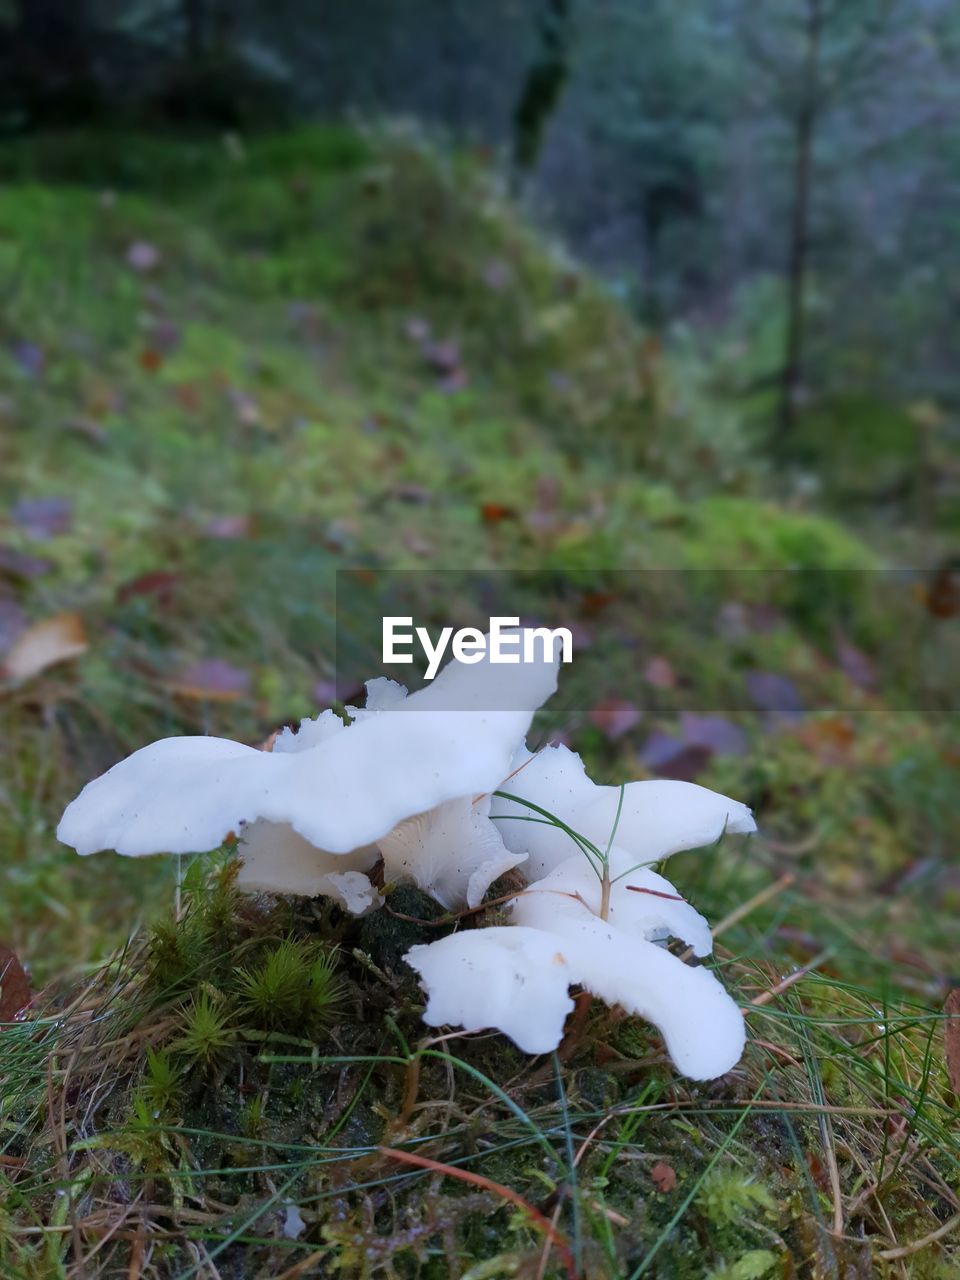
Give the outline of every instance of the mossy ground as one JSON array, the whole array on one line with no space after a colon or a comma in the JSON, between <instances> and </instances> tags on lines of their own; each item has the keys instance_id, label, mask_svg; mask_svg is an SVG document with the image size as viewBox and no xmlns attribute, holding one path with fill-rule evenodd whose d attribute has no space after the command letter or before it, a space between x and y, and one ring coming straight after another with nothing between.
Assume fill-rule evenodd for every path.
<instances>
[{"instance_id":1,"label":"mossy ground","mask_svg":"<svg viewBox=\"0 0 960 1280\"><path fill-rule=\"evenodd\" d=\"M418 985L400 957L407 947L452 927L417 890L395 890L384 911L357 923L308 902L253 902L233 895L229 859L191 864L177 921L163 921L115 965L6 1031L4 1262L12 1276L124 1272L134 1256L145 1273L164 1275L439 1275L564 1274L568 1248L584 1275L769 1275L898 1274L880 1255L890 1236L933 1229L951 1215L957 1154L948 1129L953 1105L940 1065L937 1014L896 994L885 963L862 951L845 914L824 907L817 922L818 973L767 1001L780 976L772 967L770 940L810 905L788 885L719 933L717 963L748 1012L752 1044L739 1068L717 1083L694 1087L677 1078L649 1026L595 1006L554 1058L528 1060L497 1035L452 1038L424 1034ZM271 959L289 953L289 940L330 958L337 990L307 1035L303 1011L274 1000L268 1026L250 995ZM703 875L694 898L715 913L767 878L754 870L713 885ZM500 1195L505 1186L558 1227L563 1240L548 1250L544 1232ZM912 1265L915 1274L948 1276L932 1249ZM802 942L778 943L781 965L809 959ZM398 1148L435 1162L426 1173L389 1154ZM459 1181L463 1169L485 1180L480 1188ZM295 1205L297 1231L284 1232ZM851 978L859 966L873 986Z\"/></svg>"},{"instance_id":2,"label":"mossy ground","mask_svg":"<svg viewBox=\"0 0 960 1280\"><path fill-rule=\"evenodd\" d=\"M877 666L874 689L854 688L834 656L836 600L785 589L773 624L728 638L679 622L671 579L625 578L622 570L826 568L868 576L878 557L833 517L773 500L777 480L695 363L646 339L594 280L523 225L476 161L439 156L413 139L325 131L249 143L50 138L0 154L0 270L6 299L0 321L0 498L66 497L74 504L71 528L41 543L7 519L2 596L31 618L80 612L91 644L79 660L2 689L0 851L6 875L0 930L46 989L27 1019L0 1031L0 1264L4 1277L563 1274L563 1253L495 1190L402 1164L379 1149L395 1146L508 1187L552 1221L589 1276L951 1275L951 1237L898 1257L957 1213L958 1167L939 1011L955 976L955 726L928 711L949 673L916 661L931 626L913 582L874 601L859 585L845 606L844 629ZM180 921L168 922L180 869L168 860L76 859L52 835L59 811L82 783L126 752L165 733L219 732L253 742L318 707L314 684L332 675L335 569L360 564L369 568L526 570L568 575L582 623L615 638L583 652L543 729L567 732L599 777L642 776L633 737L610 739L587 713L609 695L637 694L636 672L649 657L668 654L679 685L643 689L644 726L669 730L697 702L733 707L748 749L716 757L698 779L754 804L764 833L752 843L681 856L670 872L713 921L781 885L717 938L721 973L745 1008L799 966L815 970L748 1014L752 1045L738 1070L710 1087L678 1080L649 1028L594 1007L558 1062L523 1059L498 1035L427 1042L403 948L438 931L383 912L356 926L306 903L242 905L215 859L190 868ZM290 938L335 951L340 997L304 1037L300 1008L285 1026L262 1024L236 985ZM742 700L746 671L784 672L820 712L772 726ZM240 690L189 686L183 671L216 657L247 673ZM428 918L432 904L397 890L392 911ZM723 603L710 579L694 602L704 618ZM284 1237L288 1201L299 1208L305 1231ZM640 650L615 643L644 617ZM661 1191L651 1169L671 1167L677 1185Z\"/></svg>"}]
</instances>

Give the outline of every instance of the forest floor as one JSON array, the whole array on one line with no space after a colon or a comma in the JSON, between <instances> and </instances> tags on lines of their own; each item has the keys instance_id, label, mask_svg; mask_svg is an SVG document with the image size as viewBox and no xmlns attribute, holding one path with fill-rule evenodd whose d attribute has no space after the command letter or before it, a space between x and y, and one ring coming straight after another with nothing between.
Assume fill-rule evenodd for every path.
<instances>
[{"instance_id":1,"label":"forest floor","mask_svg":"<svg viewBox=\"0 0 960 1280\"><path fill-rule=\"evenodd\" d=\"M253 143L58 137L0 151L0 650L7 664L0 690L0 945L0 1269L5 1280L95 1277L498 1276L956 1276L960 1230L959 1046L946 1035L943 1004L957 984L956 725L938 710L954 680L937 577L889 574L871 539L790 496L696 355L646 338L599 283L520 219L476 159L443 157L403 134L368 139L330 129ZM233 892L228 852L192 861L75 857L53 835L61 809L85 781L142 744L176 732L212 732L254 743L334 700L338 569L352 567L385 592L395 570L448 571L450 591L469 592L473 575L512 574L536 612L559 581L584 652L538 732L564 735L602 781L659 775L693 778L754 806L761 834L676 857L670 871L717 928L716 966L748 1015L749 1045L740 1067L709 1086L678 1079L647 1024L595 1007L559 1057L529 1060L498 1036L425 1039L418 985L399 957L410 943L437 937L435 903L399 888L386 911L357 923L308 903L245 902ZM242 1003L236 972L302 964L335 946L340 998L308 1037L296 999L270 1022Z\"/></svg>"}]
</instances>

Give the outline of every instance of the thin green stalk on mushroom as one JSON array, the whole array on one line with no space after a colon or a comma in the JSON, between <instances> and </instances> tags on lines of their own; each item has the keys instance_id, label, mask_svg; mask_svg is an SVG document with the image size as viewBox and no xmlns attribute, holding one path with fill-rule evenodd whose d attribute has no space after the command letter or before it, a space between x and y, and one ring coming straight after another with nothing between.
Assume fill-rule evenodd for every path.
<instances>
[{"instance_id":1,"label":"thin green stalk on mushroom","mask_svg":"<svg viewBox=\"0 0 960 1280\"><path fill-rule=\"evenodd\" d=\"M239 833L240 889L331 898L353 916L376 910L383 901L369 874L381 859L387 884L412 883L450 910L477 908L496 878L515 868L528 883L507 905L509 924L467 929L408 951L406 957L427 991L426 1024L499 1029L527 1053L547 1052L560 1044L574 984L657 1024L677 1069L696 1079L714 1078L732 1068L742 1053L745 1029L739 1009L709 969L687 964L662 944L678 937L701 959L713 950L708 922L651 866L677 851L712 844L724 833L756 830L746 806L694 784L658 780L603 787L588 778L578 755L559 745L532 754L524 743L534 712L556 690L557 666L551 660L502 666L487 660L473 664L452 661L430 686L412 695L391 680L370 680L364 708L347 708L348 724L329 711L279 735L268 752L214 737L168 738L143 748L94 781L67 807L58 837L84 855L108 848L128 856L208 851Z\"/></svg>"}]
</instances>

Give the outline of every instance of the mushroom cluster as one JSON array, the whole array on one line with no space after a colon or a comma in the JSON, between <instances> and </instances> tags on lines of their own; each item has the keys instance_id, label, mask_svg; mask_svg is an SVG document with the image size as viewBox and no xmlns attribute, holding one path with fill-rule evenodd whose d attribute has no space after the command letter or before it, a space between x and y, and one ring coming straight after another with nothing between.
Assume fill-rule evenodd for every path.
<instances>
[{"instance_id":1,"label":"mushroom cluster","mask_svg":"<svg viewBox=\"0 0 960 1280\"><path fill-rule=\"evenodd\" d=\"M574 984L657 1025L677 1069L696 1080L717 1077L737 1063L744 1045L743 1015L709 968L688 964L664 945L679 938L697 958L709 955L713 945L708 923L651 865L680 850L712 844L725 832L752 832L756 826L746 806L692 783L644 780L619 787L594 784L578 755L559 745L531 753L524 743L535 711L557 688L557 663L545 660L503 666L485 659L477 663L451 662L430 685L413 694L386 678L369 681L364 708L346 707L346 721L330 710L278 735L269 751L210 736L166 738L141 749L87 785L62 816L57 837L83 855L110 848L126 856L207 852L237 834L241 889L332 898L355 916L377 909L383 899L369 874L382 859L385 886L412 882L450 910L479 907L493 881L516 867L527 885L505 906L509 924L462 929L406 953L427 994L426 1024L499 1029L527 1053L542 1053L558 1047Z\"/></svg>"}]
</instances>

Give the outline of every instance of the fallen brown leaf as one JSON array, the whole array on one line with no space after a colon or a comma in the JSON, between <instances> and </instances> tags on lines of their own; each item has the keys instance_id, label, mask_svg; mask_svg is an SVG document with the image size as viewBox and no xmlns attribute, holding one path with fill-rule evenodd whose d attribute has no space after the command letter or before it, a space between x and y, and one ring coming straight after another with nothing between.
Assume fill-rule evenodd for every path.
<instances>
[{"instance_id":1,"label":"fallen brown leaf","mask_svg":"<svg viewBox=\"0 0 960 1280\"><path fill-rule=\"evenodd\" d=\"M826 1193L830 1191L830 1181L828 1172L821 1159L816 1153L811 1151L807 1153L807 1164L811 1177L818 1189Z\"/></svg>"},{"instance_id":2,"label":"fallen brown leaf","mask_svg":"<svg viewBox=\"0 0 960 1280\"><path fill-rule=\"evenodd\" d=\"M789 677L780 673L760 670L751 670L746 673L745 681L748 698L758 710L779 713L795 713L804 710L803 699L794 681Z\"/></svg>"},{"instance_id":3,"label":"fallen brown leaf","mask_svg":"<svg viewBox=\"0 0 960 1280\"><path fill-rule=\"evenodd\" d=\"M0 577L6 577L16 581L28 582L51 572L54 566L52 561L21 552L13 548L0 545Z\"/></svg>"},{"instance_id":4,"label":"fallen brown leaf","mask_svg":"<svg viewBox=\"0 0 960 1280\"><path fill-rule=\"evenodd\" d=\"M639 724L641 719L640 710L631 702L623 699L611 698L603 701L588 712L588 720L610 740L617 740Z\"/></svg>"},{"instance_id":5,"label":"fallen brown leaf","mask_svg":"<svg viewBox=\"0 0 960 1280\"><path fill-rule=\"evenodd\" d=\"M580 610L583 617L594 618L598 616L619 600L618 596L610 592L599 590L585 592L581 599Z\"/></svg>"},{"instance_id":6,"label":"fallen brown leaf","mask_svg":"<svg viewBox=\"0 0 960 1280\"><path fill-rule=\"evenodd\" d=\"M663 689L672 689L677 687L677 679L675 671L669 661L664 657L657 655L651 657L647 663L643 673L645 681L655 687Z\"/></svg>"},{"instance_id":7,"label":"fallen brown leaf","mask_svg":"<svg viewBox=\"0 0 960 1280\"><path fill-rule=\"evenodd\" d=\"M863 689L873 689L877 683L876 666L869 656L844 637L839 637L836 646L836 658L840 668L852 683Z\"/></svg>"},{"instance_id":8,"label":"fallen brown leaf","mask_svg":"<svg viewBox=\"0 0 960 1280\"><path fill-rule=\"evenodd\" d=\"M9 649L26 628L28 624L26 616L16 600L4 594L4 588L0 579L0 654Z\"/></svg>"},{"instance_id":9,"label":"fallen brown leaf","mask_svg":"<svg viewBox=\"0 0 960 1280\"><path fill-rule=\"evenodd\" d=\"M664 1161L659 1161L652 1168L650 1172L651 1177L658 1191L665 1194L673 1191L677 1183L677 1176L673 1167Z\"/></svg>"},{"instance_id":10,"label":"fallen brown leaf","mask_svg":"<svg viewBox=\"0 0 960 1280\"><path fill-rule=\"evenodd\" d=\"M120 585L116 594L117 601L122 604L127 603L130 599L141 596L155 596L164 603L168 603L172 598L178 582L177 575L169 571L157 570L145 573Z\"/></svg>"},{"instance_id":11,"label":"fallen brown leaf","mask_svg":"<svg viewBox=\"0 0 960 1280\"><path fill-rule=\"evenodd\" d=\"M960 988L954 988L947 996L944 1007L947 1020L944 1025L945 1053L948 1073L953 1093L960 1098Z\"/></svg>"},{"instance_id":12,"label":"fallen brown leaf","mask_svg":"<svg viewBox=\"0 0 960 1280\"><path fill-rule=\"evenodd\" d=\"M481 504L481 515L485 524L494 526L504 521L516 518L516 512L511 506L492 501Z\"/></svg>"},{"instance_id":13,"label":"fallen brown leaf","mask_svg":"<svg viewBox=\"0 0 960 1280\"><path fill-rule=\"evenodd\" d=\"M0 945L0 1022L11 1022L19 1012L28 1006L32 998L32 993L29 979L15 952L7 946Z\"/></svg>"},{"instance_id":14,"label":"fallen brown leaf","mask_svg":"<svg viewBox=\"0 0 960 1280\"><path fill-rule=\"evenodd\" d=\"M0 668L0 675L9 679L26 680L57 664L82 654L89 646L82 618L77 613L63 612L29 626L15 641Z\"/></svg>"},{"instance_id":15,"label":"fallen brown leaf","mask_svg":"<svg viewBox=\"0 0 960 1280\"><path fill-rule=\"evenodd\" d=\"M224 540L241 540L250 536L254 529L254 523L251 516L244 514L226 515L212 518L202 527L202 533L210 538Z\"/></svg>"},{"instance_id":16,"label":"fallen brown leaf","mask_svg":"<svg viewBox=\"0 0 960 1280\"><path fill-rule=\"evenodd\" d=\"M960 614L960 564L954 558L945 562L937 568L927 586L925 597L926 608L931 615L941 620L951 619Z\"/></svg>"},{"instance_id":17,"label":"fallen brown leaf","mask_svg":"<svg viewBox=\"0 0 960 1280\"><path fill-rule=\"evenodd\" d=\"M850 719L841 715L833 715L815 719L804 725L797 732L797 737L821 764L830 766L843 763L850 758L856 746L856 731Z\"/></svg>"},{"instance_id":18,"label":"fallen brown leaf","mask_svg":"<svg viewBox=\"0 0 960 1280\"><path fill-rule=\"evenodd\" d=\"M140 353L138 357L138 361L141 367L146 371L152 373L157 372L160 368L163 362L163 357L161 353L151 348L145 348Z\"/></svg>"},{"instance_id":19,"label":"fallen brown leaf","mask_svg":"<svg viewBox=\"0 0 960 1280\"><path fill-rule=\"evenodd\" d=\"M685 744L673 736L657 730L648 736L637 754L638 761L653 774L658 777L691 782L708 767L714 753L709 746L699 743Z\"/></svg>"},{"instance_id":20,"label":"fallen brown leaf","mask_svg":"<svg viewBox=\"0 0 960 1280\"><path fill-rule=\"evenodd\" d=\"M38 540L45 540L62 534L69 531L73 517L73 507L70 499L59 497L22 499L11 508L11 515L15 523L31 537Z\"/></svg>"},{"instance_id":21,"label":"fallen brown leaf","mask_svg":"<svg viewBox=\"0 0 960 1280\"><path fill-rule=\"evenodd\" d=\"M234 701L248 693L251 685L251 676L249 672L223 659L209 659L192 664L182 671L172 682L173 691L183 697L196 700L219 701Z\"/></svg>"},{"instance_id":22,"label":"fallen brown leaf","mask_svg":"<svg viewBox=\"0 0 960 1280\"><path fill-rule=\"evenodd\" d=\"M189 412L198 412L202 407L202 397L200 389L194 384L189 383L175 385L173 393L180 407Z\"/></svg>"}]
</instances>

